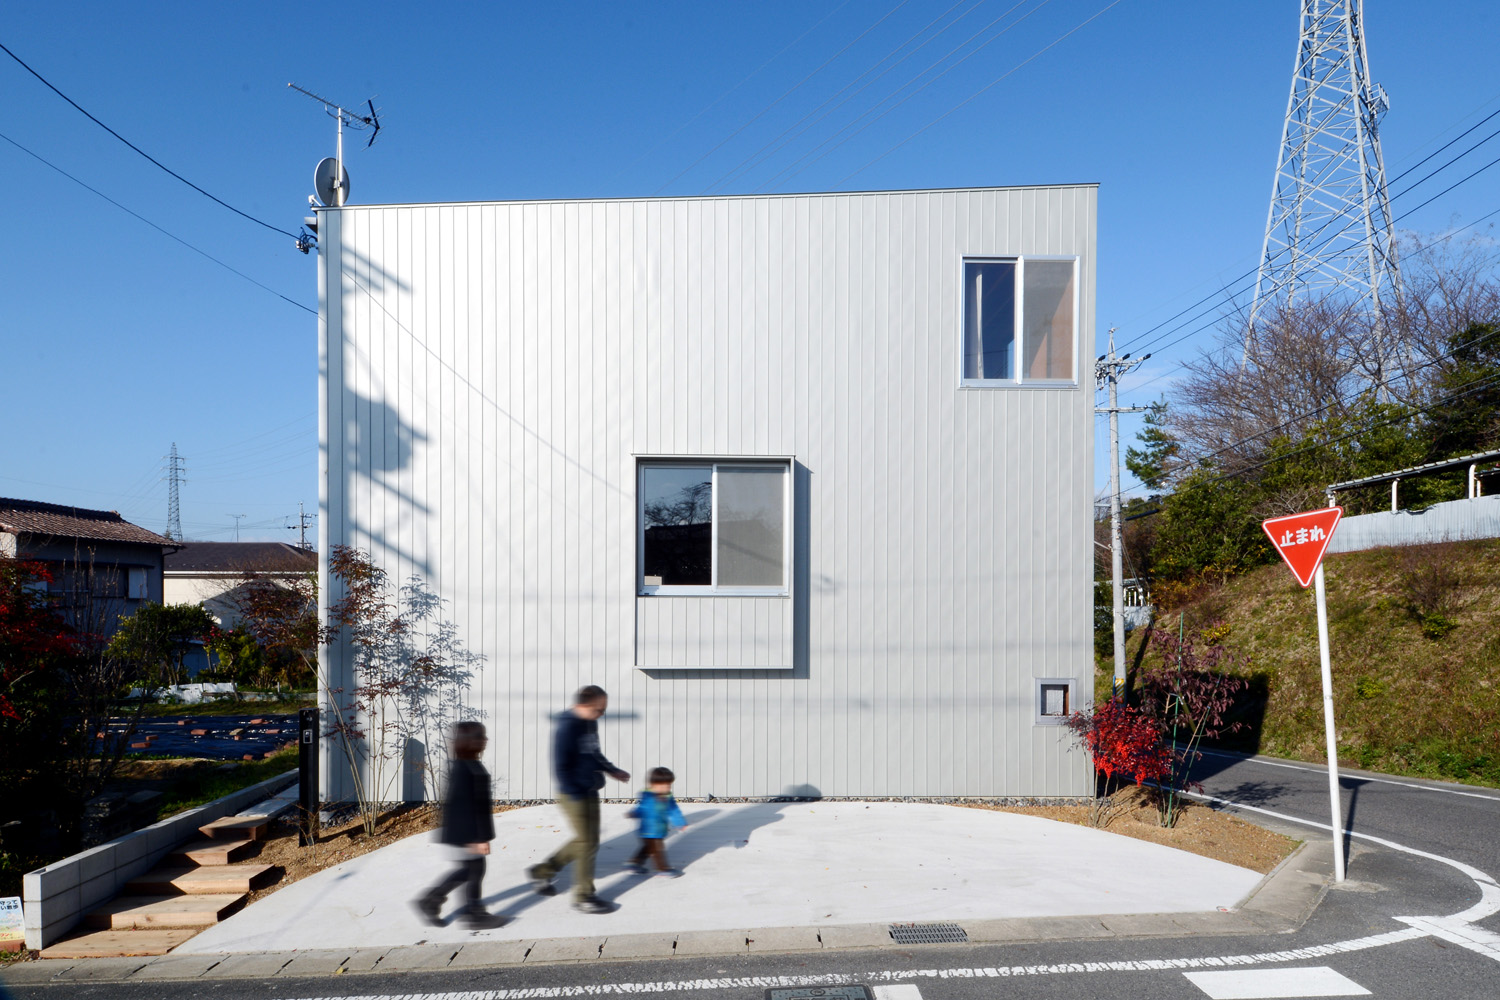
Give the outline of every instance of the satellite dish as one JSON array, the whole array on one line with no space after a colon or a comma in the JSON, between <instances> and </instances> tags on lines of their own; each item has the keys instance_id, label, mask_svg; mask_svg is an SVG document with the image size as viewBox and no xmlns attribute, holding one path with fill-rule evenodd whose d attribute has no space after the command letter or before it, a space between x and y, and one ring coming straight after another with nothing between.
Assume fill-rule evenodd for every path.
<instances>
[{"instance_id":1,"label":"satellite dish","mask_svg":"<svg viewBox=\"0 0 1500 1000\"><path fill-rule=\"evenodd\" d=\"M349 189L349 178L347 170L341 170L338 160L332 157L327 157L320 161L315 170L314 184L316 193L323 206L336 207L342 206L347 200ZM338 182L335 188L336 176Z\"/></svg>"}]
</instances>

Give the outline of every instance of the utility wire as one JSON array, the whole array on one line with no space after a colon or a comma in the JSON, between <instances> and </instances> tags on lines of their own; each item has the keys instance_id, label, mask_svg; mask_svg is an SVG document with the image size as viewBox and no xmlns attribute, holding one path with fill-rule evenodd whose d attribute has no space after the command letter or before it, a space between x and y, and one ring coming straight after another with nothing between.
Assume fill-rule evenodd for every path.
<instances>
[{"instance_id":1,"label":"utility wire","mask_svg":"<svg viewBox=\"0 0 1500 1000\"><path fill-rule=\"evenodd\" d=\"M758 120L846 52L877 27L906 5L911 0L901 0L896 5L837 52L830 57L733 132L657 189L652 195L659 194L708 158Z\"/></svg>"},{"instance_id":2,"label":"utility wire","mask_svg":"<svg viewBox=\"0 0 1500 1000\"><path fill-rule=\"evenodd\" d=\"M875 71L881 64L897 55L900 51L969 0L959 0L915 32L862 73L855 77L825 100L704 189L705 194L745 171L761 164L857 96L958 23L983 4L986 0L973 0L972 6L900 59L893 63L832 108L826 111L793 135L792 134L861 80Z\"/></svg>"},{"instance_id":3,"label":"utility wire","mask_svg":"<svg viewBox=\"0 0 1500 1000\"><path fill-rule=\"evenodd\" d=\"M1092 15L995 79L916 131L841 179L836 186L843 184L940 123L985 93L1119 4L1124 0L1114 0Z\"/></svg>"},{"instance_id":4,"label":"utility wire","mask_svg":"<svg viewBox=\"0 0 1500 1000\"><path fill-rule=\"evenodd\" d=\"M173 177L224 207L248 220L280 234L298 240L298 236L261 220L231 205L172 170L104 123L69 97L2 43L0 48L33 76L81 113L137 153Z\"/></svg>"},{"instance_id":5,"label":"utility wire","mask_svg":"<svg viewBox=\"0 0 1500 1000\"><path fill-rule=\"evenodd\" d=\"M314 315L318 314L316 310L294 300L167 230L95 188L1 132L0 138L63 176L76 183L123 211L194 252L294 306Z\"/></svg>"}]
</instances>

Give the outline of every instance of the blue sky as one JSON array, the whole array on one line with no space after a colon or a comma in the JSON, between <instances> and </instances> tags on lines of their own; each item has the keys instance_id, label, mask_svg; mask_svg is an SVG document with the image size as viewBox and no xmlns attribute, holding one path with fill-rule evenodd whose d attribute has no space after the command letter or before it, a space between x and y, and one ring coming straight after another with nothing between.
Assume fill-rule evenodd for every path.
<instances>
[{"instance_id":1,"label":"blue sky","mask_svg":"<svg viewBox=\"0 0 1500 1000\"><path fill-rule=\"evenodd\" d=\"M354 203L913 188L1099 181L1098 338L1113 324L1122 351L1164 331L1156 325L1256 265L1296 44L1297 4L1291 0L1178 4L1133 0L810 0L751 3L351 5L49 4L16 0L0 22L0 40L65 94L166 165L253 217L293 233L301 226L316 161L332 152L334 127L317 104L286 89L288 80L348 103L376 96L386 126L372 150L350 134L346 154ZM211 539L248 538L293 540L298 501L316 509L316 303L314 264L285 237L216 205L127 149L0 52L0 232L0 240L1 495L113 509L156 531L166 522L165 456L175 441L188 469L180 500L186 537ZM1440 6L1371 0L1365 6L1371 68L1392 98L1381 132L1391 178L1500 106L1500 83L1490 74L1500 6L1464 0ZM1399 227L1437 234L1500 209L1500 168L1486 171L1411 216L1400 212L1500 156L1496 138L1395 204ZM1144 403L1169 384L1179 361L1212 342L1211 316L1185 327L1132 378L1125 402ZM15 142L175 236L178 242L14 146ZM845 125L943 56L938 66L841 133ZM1421 172L1490 134L1484 126Z\"/></svg>"}]
</instances>

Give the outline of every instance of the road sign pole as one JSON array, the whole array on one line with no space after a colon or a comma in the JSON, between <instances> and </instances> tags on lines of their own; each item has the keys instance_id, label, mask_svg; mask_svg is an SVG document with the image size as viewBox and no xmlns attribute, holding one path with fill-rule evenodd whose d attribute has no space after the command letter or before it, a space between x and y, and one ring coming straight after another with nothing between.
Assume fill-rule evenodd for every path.
<instances>
[{"instance_id":1,"label":"road sign pole","mask_svg":"<svg viewBox=\"0 0 1500 1000\"><path fill-rule=\"evenodd\" d=\"M1328 627L1323 566L1320 561L1315 574L1315 588L1325 729L1334 856L1335 882L1345 881L1344 831L1340 795Z\"/></svg>"}]
</instances>

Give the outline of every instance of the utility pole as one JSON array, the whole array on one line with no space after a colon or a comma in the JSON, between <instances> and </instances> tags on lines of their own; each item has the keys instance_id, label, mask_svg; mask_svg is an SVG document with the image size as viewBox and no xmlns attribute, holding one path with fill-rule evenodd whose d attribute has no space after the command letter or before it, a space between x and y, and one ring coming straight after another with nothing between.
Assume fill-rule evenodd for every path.
<instances>
[{"instance_id":1,"label":"utility pole","mask_svg":"<svg viewBox=\"0 0 1500 1000\"><path fill-rule=\"evenodd\" d=\"M178 454L175 441L172 445L170 455L165 457L167 462L167 479L169 486L168 515L165 537L180 543L183 539L180 516L180 484L186 481L184 476L185 468L183 457Z\"/></svg>"},{"instance_id":2,"label":"utility pole","mask_svg":"<svg viewBox=\"0 0 1500 1000\"><path fill-rule=\"evenodd\" d=\"M1114 342L1114 327L1109 330L1109 351L1096 360L1096 381L1108 387L1108 407L1094 409L1096 413L1107 413L1109 418L1111 475L1110 482L1111 543L1114 671L1113 694L1116 698L1124 697L1126 680L1122 558L1123 554L1120 490L1118 413L1142 412L1148 407L1119 407L1118 402L1118 383L1121 376L1149 359L1150 353L1132 361L1128 352L1122 357L1116 357Z\"/></svg>"},{"instance_id":3,"label":"utility pole","mask_svg":"<svg viewBox=\"0 0 1500 1000\"><path fill-rule=\"evenodd\" d=\"M306 528L311 516L305 513L303 502L299 500L299 523L297 527L287 526L288 530L299 530L299 548L306 550L308 547L306 537Z\"/></svg>"},{"instance_id":4,"label":"utility pole","mask_svg":"<svg viewBox=\"0 0 1500 1000\"><path fill-rule=\"evenodd\" d=\"M228 515L235 520L234 533L234 540L237 544L239 540L239 521L248 515L241 513L243 514L234 514Z\"/></svg>"}]
</instances>

